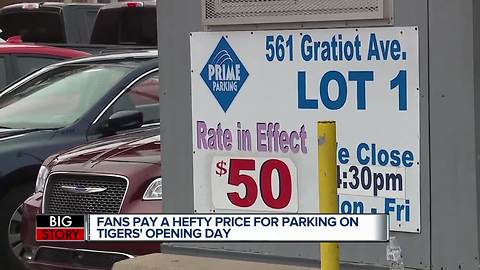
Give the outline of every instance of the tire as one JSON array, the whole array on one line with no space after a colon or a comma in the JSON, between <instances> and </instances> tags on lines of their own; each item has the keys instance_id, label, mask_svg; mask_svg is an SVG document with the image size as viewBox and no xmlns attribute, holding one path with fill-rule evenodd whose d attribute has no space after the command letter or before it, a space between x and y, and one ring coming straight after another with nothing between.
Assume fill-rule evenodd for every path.
<instances>
[{"instance_id":1,"label":"tire","mask_svg":"<svg viewBox=\"0 0 480 270\"><path fill-rule=\"evenodd\" d=\"M0 198L0 206L2 210L0 214L0 265L5 266L6 267L1 269L16 270L27 269L21 260L23 248L23 242L20 236L22 205L25 199L33 193L33 185L29 184L23 184L11 188L4 197Z\"/></svg>"}]
</instances>

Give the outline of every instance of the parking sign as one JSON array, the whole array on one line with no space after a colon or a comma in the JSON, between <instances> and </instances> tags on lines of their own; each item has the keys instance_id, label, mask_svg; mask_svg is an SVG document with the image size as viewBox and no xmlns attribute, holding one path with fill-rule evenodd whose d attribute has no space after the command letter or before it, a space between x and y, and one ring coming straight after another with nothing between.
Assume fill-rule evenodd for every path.
<instances>
[{"instance_id":1,"label":"parking sign","mask_svg":"<svg viewBox=\"0 0 480 270\"><path fill-rule=\"evenodd\" d=\"M420 233L420 219L419 86L418 33L417 27L390 27L382 28L226 32L192 33L191 40L194 191L195 211L206 212L318 212L317 121L337 121L337 147L339 213L389 213L391 230Z\"/></svg>"}]
</instances>

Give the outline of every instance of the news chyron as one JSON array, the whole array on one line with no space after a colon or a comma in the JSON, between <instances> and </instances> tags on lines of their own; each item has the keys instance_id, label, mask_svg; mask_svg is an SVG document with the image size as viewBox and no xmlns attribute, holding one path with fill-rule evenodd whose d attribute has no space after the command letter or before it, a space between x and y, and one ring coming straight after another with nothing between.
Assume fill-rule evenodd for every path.
<instances>
[{"instance_id":1,"label":"news chyron","mask_svg":"<svg viewBox=\"0 0 480 270\"><path fill-rule=\"evenodd\" d=\"M85 216L81 215L36 215L36 228L35 237L36 241L85 241Z\"/></svg>"}]
</instances>

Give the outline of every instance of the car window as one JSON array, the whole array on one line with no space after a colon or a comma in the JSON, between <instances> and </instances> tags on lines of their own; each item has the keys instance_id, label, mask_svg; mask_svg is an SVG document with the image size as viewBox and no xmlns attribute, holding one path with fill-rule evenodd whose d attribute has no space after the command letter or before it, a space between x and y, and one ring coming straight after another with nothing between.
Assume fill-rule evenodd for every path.
<instances>
[{"instance_id":1,"label":"car window","mask_svg":"<svg viewBox=\"0 0 480 270\"><path fill-rule=\"evenodd\" d=\"M110 112L112 114L116 112L130 110L136 110L143 113L143 123L146 124L158 123L160 118L159 113L159 76L157 71L139 81L127 90L112 106Z\"/></svg>"},{"instance_id":2,"label":"car window","mask_svg":"<svg viewBox=\"0 0 480 270\"><path fill-rule=\"evenodd\" d=\"M92 34L91 41L92 44L113 44L153 46L157 44L156 13L156 9L154 8L140 7L142 8L127 8L101 9L98 14Z\"/></svg>"},{"instance_id":3,"label":"car window","mask_svg":"<svg viewBox=\"0 0 480 270\"><path fill-rule=\"evenodd\" d=\"M126 75L133 68L125 66L102 64L91 64L89 65L74 65L58 67L35 77L27 83L0 96L0 126L11 128L57 128L67 126L72 124L97 103L105 94L109 92L114 85Z\"/></svg>"},{"instance_id":4,"label":"car window","mask_svg":"<svg viewBox=\"0 0 480 270\"><path fill-rule=\"evenodd\" d=\"M24 42L36 42L59 43L65 43L65 33L63 25L63 20L60 12L51 12L39 10L34 11L32 10L23 10L17 12L0 15L0 23L3 31L0 35L1 38L6 39L13 36L20 35Z\"/></svg>"},{"instance_id":5,"label":"car window","mask_svg":"<svg viewBox=\"0 0 480 270\"><path fill-rule=\"evenodd\" d=\"M7 83L6 72L6 61L4 57L0 57L0 88L1 88L5 87Z\"/></svg>"},{"instance_id":6,"label":"car window","mask_svg":"<svg viewBox=\"0 0 480 270\"><path fill-rule=\"evenodd\" d=\"M44 67L57 62L61 61L63 59L53 58L44 57L26 56L17 56L16 59L19 72L19 75L22 76L40 68Z\"/></svg>"}]
</instances>

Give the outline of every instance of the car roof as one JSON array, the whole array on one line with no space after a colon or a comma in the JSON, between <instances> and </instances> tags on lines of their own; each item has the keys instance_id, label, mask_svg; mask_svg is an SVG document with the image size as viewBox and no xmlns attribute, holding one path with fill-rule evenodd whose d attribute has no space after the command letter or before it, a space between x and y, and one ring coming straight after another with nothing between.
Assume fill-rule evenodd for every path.
<instances>
[{"instance_id":1,"label":"car roof","mask_svg":"<svg viewBox=\"0 0 480 270\"><path fill-rule=\"evenodd\" d=\"M74 58L88 56L91 54L85 52L71 49L54 47L50 46L46 46L33 44L13 44L6 42L8 43L0 43L0 54L33 54L53 56L65 58Z\"/></svg>"},{"instance_id":2,"label":"car roof","mask_svg":"<svg viewBox=\"0 0 480 270\"><path fill-rule=\"evenodd\" d=\"M153 59L158 57L158 50L143 50L141 51L128 52L114 53L102 54L83 58L70 60L65 61L54 64L51 66L56 66L74 64L85 64L98 62L102 61L106 61L123 60L128 61L129 57L131 59L151 58Z\"/></svg>"},{"instance_id":3,"label":"car roof","mask_svg":"<svg viewBox=\"0 0 480 270\"><path fill-rule=\"evenodd\" d=\"M94 56L64 61L52 64L46 67L40 69L30 74L25 76L14 82L5 88L0 93L0 97L4 94L12 90L30 80L32 76L36 76L37 72L44 72L67 65L86 64L84 65L105 64L109 64L115 62L120 64L122 63L128 65L129 60L136 59L146 59L142 62L137 65L134 65L132 72L140 72L145 69L150 69L154 67L158 67L158 54L157 50L146 50L148 51L128 52L111 54L101 55Z\"/></svg>"}]
</instances>

